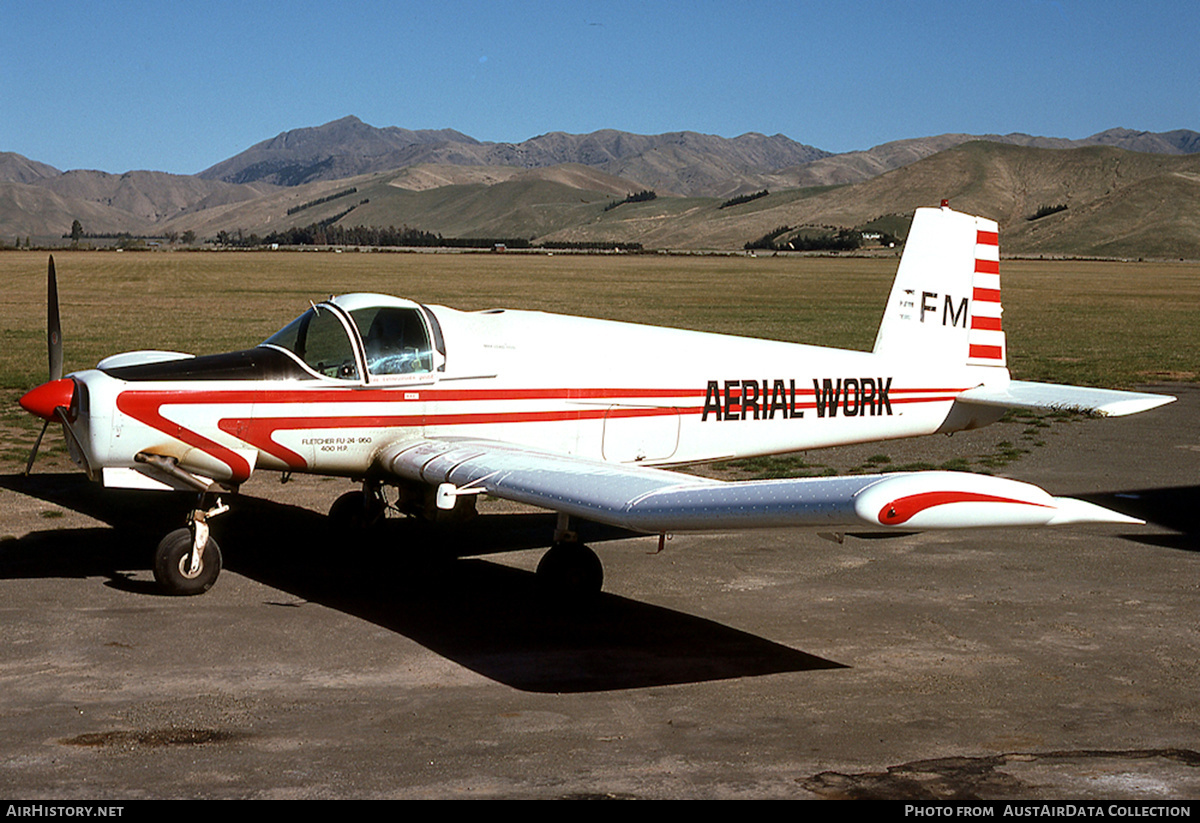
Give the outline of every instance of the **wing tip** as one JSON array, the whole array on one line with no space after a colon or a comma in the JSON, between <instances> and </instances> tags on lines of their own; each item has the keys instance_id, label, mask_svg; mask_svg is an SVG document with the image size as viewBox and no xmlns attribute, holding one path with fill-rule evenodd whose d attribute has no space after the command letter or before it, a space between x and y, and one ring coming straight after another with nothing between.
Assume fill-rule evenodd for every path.
<instances>
[{"instance_id":1,"label":"wing tip","mask_svg":"<svg viewBox=\"0 0 1200 823\"><path fill-rule=\"evenodd\" d=\"M1101 405L1096 409L1096 413L1103 417L1120 417L1148 411L1176 401L1176 397L1168 395L1163 395L1138 393L1134 398Z\"/></svg>"},{"instance_id":2,"label":"wing tip","mask_svg":"<svg viewBox=\"0 0 1200 823\"><path fill-rule=\"evenodd\" d=\"M1086 524L1090 523L1103 524L1145 525L1145 521L1083 500L1067 497L1053 497L1056 513L1045 525Z\"/></svg>"}]
</instances>

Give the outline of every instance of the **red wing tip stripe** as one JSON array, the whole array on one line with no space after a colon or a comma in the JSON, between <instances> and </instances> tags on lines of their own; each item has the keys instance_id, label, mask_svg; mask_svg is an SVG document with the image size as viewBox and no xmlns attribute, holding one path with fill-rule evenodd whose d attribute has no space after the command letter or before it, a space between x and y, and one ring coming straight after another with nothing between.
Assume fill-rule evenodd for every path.
<instances>
[{"instance_id":1,"label":"red wing tip stripe","mask_svg":"<svg viewBox=\"0 0 1200 823\"><path fill-rule=\"evenodd\" d=\"M999 261L976 259L975 264L975 273L999 274Z\"/></svg>"},{"instance_id":2,"label":"red wing tip stripe","mask_svg":"<svg viewBox=\"0 0 1200 823\"><path fill-rule=\"evenodd\" d=\"M972 492L943 491L939 492L927 492L899 498L883 506L878 515L879 522L888 525L898 525L906 522L918 514L934 507L954 503L999 503L1038 506L1044 508L1053 508L1047 504Z\"/></svg>"},{"instance_id":3,"label":"red wing tip stripe","mask_svg":"<svg viewBox=\"0 0 1200 823\"><path fill-rule=\"evenodd\" d=\"M999 242L998 232L994 232L979 230L977 232L977 244L998 246Z\"/></svg>"}]
</instances>

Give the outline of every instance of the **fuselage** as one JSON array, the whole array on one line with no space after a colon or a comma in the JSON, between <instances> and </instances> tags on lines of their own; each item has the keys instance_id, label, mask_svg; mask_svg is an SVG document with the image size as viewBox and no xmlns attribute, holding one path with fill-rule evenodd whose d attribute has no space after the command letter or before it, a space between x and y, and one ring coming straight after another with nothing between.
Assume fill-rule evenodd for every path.
<instances>
[{"instance_id":1,"label":"fuselage","mask_svg":"<svg viewBox=\"0 0 1200 823\"><path fill-rule=\"evenodd\" d=\"M405 439L467 437L489 439L592 459L662 466L710 461L920 435L991 422L952 413L956 395L982 382L978 368L927 368L878 354L522 311L502 310L469 313L377 295L347 295L316 307L314 316L347 335L339 354L314 355L316 319L306 347L293 330L308 314L255 349L218 356L123 355L72 376L76 386L70 411L79 461L108 485L155 486L134 455L146 453L174 459L187 470L234 486L259 469L368 477L380 450ZM372 355L382 306L406 320L408 338L427 342L393 347L389 366ZM377 317L368 333L365 318Z\"/></svg>"}]
</instances>

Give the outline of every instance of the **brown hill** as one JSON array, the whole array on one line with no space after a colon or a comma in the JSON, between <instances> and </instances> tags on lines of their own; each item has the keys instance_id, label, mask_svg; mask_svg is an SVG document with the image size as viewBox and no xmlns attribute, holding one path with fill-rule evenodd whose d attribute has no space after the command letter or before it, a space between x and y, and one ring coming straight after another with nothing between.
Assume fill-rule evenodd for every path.
<instances>
[{"instance_id":1,"label":"brown hill","mask_svg":"<svg viewBox=\"0 0 1200 823\"><path fill-rule=\"evenodd\" d=\"M61 172L52 166L32 160L14 152L0 152L0 182L36 183L37 181L58 176Z\"/></svg>"},{"instance_id":2,"label":"brown hill","mask_svg":"<svg viewBox=\"0 0 1200 823\"><path fill-rule=\"evenodd\" d=\"M129 214L101 203L65 197L40 186L10 182L0 182L0 240L10 242L16 238L31 237L37 243L54 243L70 231L74 219L79 219L88 233L114 233L123 231L146 232L152 227Z\"/></svg>"},{"instance_id":3,"label":"brown hill","mask_svg":"<svg viewBox=\"0 0 1200 823\"><path fill-rule=\"evenodd\" d=\"M584 166L570 164L541 169L500 168L477 166L422 165L401 170L272 190L267 196L183 213L167 222L166 227L179 233L190 229L202 237L212 237L220 230L262 235L333 219L346 226L409 226L451 237L533 237L567 228L603 209L604 205L637 190L636 184Z\"/></svg>"},{"instance_id":4,"label":"brown hill","mask_svg":"<svg viewBox=\"0 0 1200 823\"><path fill-rule=\"evenodd\" d=\"M265 235L276 230L336 219L344 225L409 226L450 236L498 236L625 243L639 242L648 247L736 248L781 226L823 225L856 226L881 215L911 215L912 209L951 197L956 207L994 216L1005 226L1005 252L1198 258L1196 189L1199 134L1187 130L1154 134L1117 128L1077 141L1009 133L989 142L965 142L970 135L952 134L883 144L868 151L831 156L781 137L750 134L731 139L685 132L651 136L604 130L584 136L553 132L518 144L483 143L450 130L419 132L371 127L353 117L315 128L286 132L206 171L204 177L138 171L117 175L96 171L63 172L12 153L0 154L0 242L32 235L37 242L56 242L78 218L88 233L164 234L191 230L204 239L222 232ZM363 162L376 166L419 157L459 161L408 164L350 177L337 176ZM644 187L657 190L658 199L606 210L604 206ZM726 197L767 188L771 195L729 208L719 208ZM1042 206L1063 204L1068 209L1033 222L1024 219ZM314 182L283 187L265 181L307 177ZM212 177L255 178L254 183L232 183ZM1125 151L1112 145L1160 151Z\"/></svg>"},{"instance_id":5,"label":"brown hill","mask_svg":"<svg viewBox=\"0 0 1200 823\"><path fill-rule=\"evenodd\" d=\"M1195 215L1200 213L1200 155L1150 155L1104 147L1057 151L974 141L852 186L782 192L722 211L714 203L673 215L662 198L590 224L557 233L552 239L636 241L650 247L695 247L736 248L781 226L857 226L887 213L909 217L914 209L949 199L956 208L998 219L1002 227L1005 253L1200 258L1200 233ZM1067 211L1035 221L1026 220L1043 205L1067 204Z\"/></svg>"},{"instance_id":6,"label":"brown hill","mask_svg":"<svg viewBox=\"0 0 1200 823\"><path fill-rule=\"evenodd\" d=\"M262 181L289 186L417 165L543 168L565 164L586 165L665 194L726 197L763 188L775 189L860 182L963 143L978 140L1041 148L1065 149L1102 144L1135 151L1170 154L1200 151L1200 134L1186 130L1158 133L1113 129L1079 140L1042 137L1019 133L1003 135L948 134L889 142L868 150L834 155L779 135L748 133L732 139L686 131L646 136L608 129L580 135L552 132L518 143L485 143L452 130L411 131L394 127L379 129L350 116L321 126L287 131L200 173L201 178L239 183Z\"/></svg>"},{"instance_id":7,"label":"brown hill","mask_svg":"<svg viewBox=\"0 0 1200 823\"><path fill-rule=\"evenodd\" d=\"M191 176L148 171L133 171L118 175L97 171L68 171L54 178L44 180L38 185L63 197L103 204L112 207L150 224L165 221L190 209L203 208L212 203L255 199L277 188L263 183L232 185Z\"/></svg>"},{"instance_id":8,"label":"brown hill","mask_svg":"<svg viewBox=\"0 0 1200 823\"><path fill-rule=\"evenodd\" d=\"M78 218L88 234L158 234L168 230L167 221L190 212L210 210L226 204L259 199L279 187L261 183L238 185L200 179L194 176L145 171L133 171L118 175L100 171L82 170L63 172L12 153L0 156L0 239L9 235L37 237L40 242L49 242L70 231L73 221Z\"/></svg>"},{"instance_id":9,"label":"brown hill","mask_svg":"<svg viewBox=\"0 0 1200 823\"><path fill-rule=\"evenodd\" d=\"M636 189L637 183L579 164L563 164L539 169L525 169L514 167L474 166L458 166L442 164L423 164L403 169L390 178L388 185L418 191L452 185L482 184L489 185L518 178L527 180L536 179L557 182L573 188L603 192L622 197Z\"/></svg>"},{"instance_id":10,"label":"brown hill","mask_svg":"<svg viewBox=\"0 0 1200 823\"><path fill-rule=\"evenodd\" d=\"M442 162L474 164L474 149L480 142L453 130L410 130L397 127L377 128L364 123L356 117L349 116L317 127L297 129L281 133L199 173L201 179L234 183L266 182L274 185L293 186L311 182L340 179L434 160L430 152L439 147L457 147L446 151ZM461 156L452 160L456 150Z\"/></svg>"},{"instance_id":11,"label":"brown hill","mask_svg":"<svg viewBox=\"0 0 1200 823\"><path fill-rule=\"evenodd\" d=\"M863 151L854 151L833 155L793 167L743 180L737 193L765 188L777 189L824 185L841 185L862 182L967 142L980 141L1046 149L1068 149L1102 145L1138 152L1162 154L1186 154L1200 151L1200 133L1188 130L1156 133L1117 128L1108 130L1079 140L1036 136L1020 133L1001 135L975 135L956 133L888 142Z\"/></svg>"},{"instance_id":12,"label":"brown hill","mask_svg":"<svg viewBox=\"0 0 1200 823\"><path fill-rule=\"evenodd\" d=\"M315 127L284 132L198 174L204 179L238 183L261 181L288 186L336 179L420 164L541 168L567 164L586 165L664 192L695 193L733 175L744 175L804 163L829 154L793 141L783 135L767 136L753 133L727 138L684 131L655 135L641 135L605 129L580 136L554 131L519 143L484 143L452 130L424 131L372 127L353 116Z\"/></svg>"}]
</instances>

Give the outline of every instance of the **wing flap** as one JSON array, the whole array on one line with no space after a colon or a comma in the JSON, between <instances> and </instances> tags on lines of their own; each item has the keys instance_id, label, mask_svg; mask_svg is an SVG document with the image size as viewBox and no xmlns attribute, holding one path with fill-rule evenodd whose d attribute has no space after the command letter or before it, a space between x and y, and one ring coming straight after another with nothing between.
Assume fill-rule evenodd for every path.
<instances>
[{"instance_id":1,"label":"wing flap","mask_svg":"<svg viewBox=\"0 0 1200 823\"><path fill-rule=\"evenodd\" d=\"M765 527L857 527L917 529L1045 525L1073 522L1141 522L1101 507L1068 498L1054 498L1037 486L1002 478L958 472L924 472L875 475L723 482L629 464L614 464L483 440L423 440L395 445L381 456L381 466L396 477L434 485L449 483L461 490L485 490L488 494L643 533L726 530Z\"/></svg>"},{"instance_id":2,"label":"wing flap","mask_svg":"<svg viewBox=\"0 0 1200 823\"><path fill-rule=\"evenodd\" d=\"M957 396L956 401L996 407L1041 410L1065 410L1099 417L1122 416L1149 410L1174 401L1174 397L1165 395L1011 380L1005 388L980 387L968 390Z\"/></svg>"}]
</instances>

